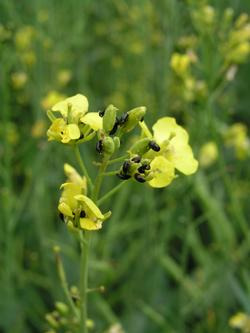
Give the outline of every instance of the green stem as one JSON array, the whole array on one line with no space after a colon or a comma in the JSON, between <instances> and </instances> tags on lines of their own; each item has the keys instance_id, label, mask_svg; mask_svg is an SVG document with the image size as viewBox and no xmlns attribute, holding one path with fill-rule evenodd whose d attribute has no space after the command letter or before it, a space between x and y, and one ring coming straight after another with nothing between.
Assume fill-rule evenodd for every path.
<instances>
[{"instance_id":1,"label":"green stem","mask_svg":"<svg viewBox=\"0 0 250 333\"><path fill-rule=\"evenodd\" d=\"M73 313L76 317L77 318L79 318L79 313L78 313L76 308L69 291L67 280L63 265L61 257L59 253L59 251L55 251L56 263L57 268L59 277L62 285L63 290L65 294L66 298Z\"/></svg>"},{"instance_id":2,"label":"green stem","mask_svg":"<svg viewBox=\"0 0 250 333\"><path fill-rule=\"evenodd\" d=\"M116 175L119 171L120 170L117 170L113 171L105 172L104 171L103 176L111 176Z\"/></svg>"},{"instance_id":3,"label":"green stem","mask_svg":"<svg viewBox=\"0 0 250 333\"><path fill-rule=\"evenodd\" d=\"M86 167L81 156L78 145L76 145L74 146L74 150L76 157L76 158L82 171L85 176L92 192L93 189L93 184L91 179L89 175Z\"/></svg>"},{"instance_id":4,"label":"green stem","mask_svg":"<svg viewBox=\"0 0 250 333\"><path fill-rule=\"evenodd\" d=\"M115 159L109 160L108 163L109 165L112 164L123 161L128 157L128 154L124 155Z\"/></svg>"},{"instance_id":5,"label":"green stem","mask_svg":"<svg viewBox=\"0 0 250 333\"><path fill-rule=\"evenodd\" d=\"M98 174L95 181L93 192L92 198L94 202L98 202L97 201L99 194L103 178L103 175L108 165L108 159L106 158L104 158L100 167L99 170Z\"/></svg>"},{"instance_id":6,"label":"green stem","mask_svg":"<svg viewBox=\"0 0 250 333\"><path fill-rule=\"evenodd\" d=\"M96 202L98 203L96 204L100 205L109 198L113 195L118 191L119 191L122 186L126 183L128 182L124 180L111 190L108 192Z\"/></svg>"},{"instance_id":7,"label":"green stem","mask_svg":"<svg viewBox=\"0 0 250 333\"><path fill-rule=\"evenodd\" d=\"M88 279L88 268L89 250L90 238L91 232L85 231L86 232L81 232L81 257L80 278L80 283L79 287L80 293L81 310L80 327L79 333L86 333L88 332L87 323L87 301Z\"/></svg>"}]
</instances>

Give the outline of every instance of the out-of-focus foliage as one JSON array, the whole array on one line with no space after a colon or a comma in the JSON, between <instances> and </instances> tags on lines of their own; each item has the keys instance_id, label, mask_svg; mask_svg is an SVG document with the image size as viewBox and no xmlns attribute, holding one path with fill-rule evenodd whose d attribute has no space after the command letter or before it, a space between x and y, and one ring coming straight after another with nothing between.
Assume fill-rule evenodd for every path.
<instances>
[{"instance_id":1,"label":"out-of-focus foliage","mask_svg":"<svg viewBox=\"0 0 250 333\"><path fill-rule=\"evenodd\" d=\"M250 198L249 150L250 102L249 87L250 21L248 16L250 5L247 1L190 1L167 0L138 2L119 0L97 1L55 1L1 0L0 5L0 224L0 332L42 332L47 330L45 315L54 311L54 301L65 302L58 280L52 248L56 243L60 246L70 284L74 285L78 275L79 249L57 216L58 187L63 181L63 165L65 161L77 167L70 149L61 149L52 144L48 145L46 137L47 120L45 111L66 96L71 96L79 92L88 96L94 112L111 102L125 112L135 105L147 105L151 126L159 116L173 116L189 130L192 147L203 162L198 173L194 176L177 179L172 187L162 190L148 189L144 192L141 185L122 190L113 200L113 215L93 240L90 273L90 287L105 286L105 293L93 293L89 295L92 332L129 332L134 333L173 332L235 332L229 320L237 312L250 313L250 240L249 236ZM97 154L88 145L82 153L89 161L97 159Z\"/></svg>"}]
</instances>

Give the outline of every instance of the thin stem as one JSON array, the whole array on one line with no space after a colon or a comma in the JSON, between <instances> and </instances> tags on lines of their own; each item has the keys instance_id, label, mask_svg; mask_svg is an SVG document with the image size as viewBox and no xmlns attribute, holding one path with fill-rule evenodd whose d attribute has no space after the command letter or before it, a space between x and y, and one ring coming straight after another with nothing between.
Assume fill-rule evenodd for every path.
<instances>
[{"instance_id":1,"label":"thin stem","mask_svg":"<svg viewBox=\"0 0 250 333\"><path fill-rule=\"evenodd\" d=\"M125 180L124 180L111 190L108 192L96 202L98 203L96 204L100 205L109 198L113 195L118 191L119 191L122 186L126 183L128 182Z\"/></svg>"},{"instance_id":2,"label":"thin stem","mask_svg":"<svg viewBox=\"0 0 250 333\"><path fill-rule=\"evenodd\" d=\"M111 176L116 175L119 171L120 170L117 170L113 171L105 172L101 175L106 176Z\"/></svg>"},{"instance_id":3,"label":"thin stem","mask_svg":"<svg viewBox=\"0 0 250 333\"><path fill-rule=\"evenodd\" d=\"M58 272L58 273L62 286L64 292L71 309L74 314L78 319L79 317L79 313L78 313L76 308L69 291L68 284L62 261L59 251L55 251L56 264Z\"/></svg>"},{"instance_id":4,"label":"thin stem","mask_svg":"<svg viewBox=\"0 0 250 333\"><path fill-rule=\"evenodd\" d=\"M108 163L109 165L112 164L123 161L125 159L129 156L127 155L128 154L124 155L115 159L109 160Z\"/></svg>"},{"instance_id":5,"label":"thin stem","mask_svg":"<svg viewBox=\"0 0 250 333\"><path fill-rule=\"evenodd\" d=\"M81 258L80 277L80 281L79 285L81 304L81 312L80 329L79 333L86 333L88 332L87 323L87 301L88 279L88 266L89 252L90 236L90 232L86 231L85 232L81 232Z\"/></svg>"},{"instance_id":6,"label":"thin stem","mask_svg":"<svg viewBox=\"0 0 250 333\"><path fill-rule=\"evenodd\" d=\"M93 184L86 167L81 156L78 145L76 145L74 146L74 150L76 157L76 158L82 171L85 176L92 192L93 189Z\"/></svg>"},{"instance_id":7,"label":"thin stem","mask_svg":"<svg viewBox=\"0 0 250 333\"><path fill-rule=\"evenodd\" d=\"M98 198L102 182L103 178L103 175L107 167L108 163L108 159L106 159L104 158L100 167L99 170L98 174L95 181L93 192L92 198L94 202L96 202Z\"/></svg>"}]
</instances>

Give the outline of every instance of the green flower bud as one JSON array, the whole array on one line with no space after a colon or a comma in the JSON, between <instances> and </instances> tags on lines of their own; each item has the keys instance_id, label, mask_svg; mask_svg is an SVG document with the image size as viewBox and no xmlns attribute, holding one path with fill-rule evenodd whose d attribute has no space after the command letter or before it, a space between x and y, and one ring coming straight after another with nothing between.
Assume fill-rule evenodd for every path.
<instances>
[{"instance_id":1,"label":"green flower bud","mask_svg":"<svg viewBox=\"0 0 250 333\"><path fill-rule=\"evenodd\" d=\"M146 111L146 107L142 106L133 109L127 112L128 116L125 122L121 125L121 129L122 133L126 133L134 129L137 125L143 118L145 115Z\"/></svg>"},{"instance_id":2,"label":"green flower bud","mask_svg":"<svg viewBox=\"0 0 250 333\"><path fill-rule=\"evenodd\" d=\"M56 302L55 305L56 308L60 314L65 315L68 313L69 309L67 305L65 303L61 302Z\"/></svg>"},{"instance_id":3,"label":"green flower bud","mask_svg":"<svg viewBox=\"0 0 250 333\"><path fill-rule=\"evenodd\" d=\"M111 132L114 127L116 122L116 118L117 110L118 110L115 106L111 105L109 105L106 109L103 118L103 127L104 131L108 134Z\"/></svg>"},{"instance_id":4,"label":"green flower bud","mask_svg":"<svg viewBox=\"0 0 250 333\"><path fill-rule=\"evenodd\" d=\"M49 324L52 328L57 328L59 327L59 323L58 322L51 313L47 313L49 314L46 314L45 318Z\"/></svg>"},{"instance_id":5,"label":"green flower bud","mask_svg":"<svg viewBox=\"0 0 250 333\"><path fill-rule=\"evenodd\" d=\"M113 139L115 146L115 150L118 150L120 147L120 141L119 137L114 137Z\"/></svg>"},{"instance_id":6,"label":"green flower bud","mask_svg":"<svg viewBox=\"0 0 250 333\"><path fill-rule=\"evenodd\" d=\"M151 140L149 138L145 138L138 141L131 147L130 152L130 153L135 154L141 156L145 154L150 148L149 144Z\"/></svg>"},{"instance_id":7,"label":"green flower bud","mask_svg":"<svg viewBox=\"0 0 250 333\"><path fill-rule=\"evenodd\" d=\"M115 145L114 141L110 136L109 138L108 136L104 138L102 142L102 152L107 155L111 156L114 153L115 149Z\"/></svg>"}]
</instances>

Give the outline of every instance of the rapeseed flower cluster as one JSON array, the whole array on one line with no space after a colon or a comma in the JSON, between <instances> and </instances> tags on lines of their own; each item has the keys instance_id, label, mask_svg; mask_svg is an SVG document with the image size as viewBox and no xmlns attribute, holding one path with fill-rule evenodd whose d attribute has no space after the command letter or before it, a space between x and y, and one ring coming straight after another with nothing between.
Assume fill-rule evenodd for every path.
<instances>
[{"instance_id":1,"label":"rapeseed flower cluster","mask_svg":"<svg viewBox=\"0 0 250 333\"><path fill-rule=\"evenodd\" d=\"M99 191L99 182L105 174L105 170L112 155L121 149L121 142L126 142L126 135L139 126L141 130L141 137L127 149L126 157L122 158L123 162L119 169L110 173L119 177L121 181L133 180L140 183L146 183L152 187L159 188L168 186L177 176L177 171L189 176L195 173L198 167L198 162L194 157L189 141L188 133L184 128L177 124L174 118L168 117L159 118L150 131L144 120L146 113L146 107L141 106L120 114L118 108L111 104L99 112L89 112L89 106L87 98L83 94L78 94L58 102L48 110L48 115L52 123L47 132L49 141L56 141L76 147L81 144L97 137L95 148L101 158L102 173L96 178L94 190L89 176L83 177L70 165L65 164L64 169L67 176L67 181L61 185L62 193L59 201L58 210L63 221L72 229L97 230L101 228L104 221L110 216L111 212L103 214L97 204L96 191ZM87 195L90 189L90 196Z\"/></svg>"}]
</instances>

